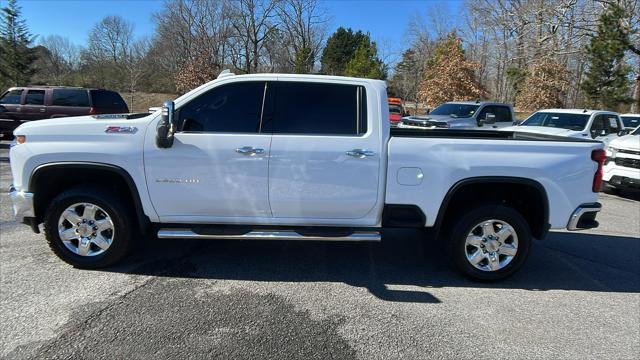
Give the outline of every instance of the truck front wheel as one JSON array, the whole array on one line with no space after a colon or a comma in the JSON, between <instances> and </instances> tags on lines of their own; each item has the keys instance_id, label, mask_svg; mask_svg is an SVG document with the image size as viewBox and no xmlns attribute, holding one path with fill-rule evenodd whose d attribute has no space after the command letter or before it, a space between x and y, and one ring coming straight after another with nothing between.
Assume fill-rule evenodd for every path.
<instances>
[{"instance_id":1,"label":"truck front wheel","mask_svg":"<svg viewBox=\"0 0 640 360\"><path fill-rule=\"evenodd\" d=\"M489 205L476 208L462 215L450 232L449 251L454 267L464 275L475 281L496 281L509 277L523 265L529 253L532 236L528 224L521 214L512 208L501 205Z\"/></svg>"},{"instance_id":2,"label":"truck front wheel","mask_svg":"<svg viewBox=\"0 0 640 360\"><path fill-rule=\"evenodd\" d=\"M98 187L88 187L70 188L54 198L46 212L44 219L44 225L45 235L50 247L59 258L72 265L79 268L95 269L105 267L115 263L127 254L131 246L135 224L131 210L121 198Z\"/></svg>"}]
</instances>

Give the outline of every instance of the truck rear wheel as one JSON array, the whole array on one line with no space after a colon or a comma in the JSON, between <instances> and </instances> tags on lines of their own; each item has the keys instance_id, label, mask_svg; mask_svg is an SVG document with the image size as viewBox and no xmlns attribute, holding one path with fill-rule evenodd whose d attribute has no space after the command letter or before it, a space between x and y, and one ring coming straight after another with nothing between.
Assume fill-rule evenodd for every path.
<instances>
[{"instance_id":1,"label":"truck rear wheel","mask_svg":"<svg viewBox=\"0 0 640 360\"><path fill-rule=\"evenodd\" d=\"M528 224L521 214L512 208L501 205L488 205L473 209L462 216L450 231L449 251L454 267L465 276L476 281L495 281L504 279L515 273L524 263L529 253L532 236Z\"/></svg>"},{"instance_id":2,"label":"truck rear wheel","mask_svg":"<svg viewBox=\"0 0 640 360\"><path fill-rule=\"evenodd\" d=\"M53 199L44 217L44 232L50 247L57 256L64 261L78 268L96 269L112 265L124 257L130 250L135 230L133 213L124 201L117 196L97 187L78 187L63 192Z\"/></svg>"}]
</instances>

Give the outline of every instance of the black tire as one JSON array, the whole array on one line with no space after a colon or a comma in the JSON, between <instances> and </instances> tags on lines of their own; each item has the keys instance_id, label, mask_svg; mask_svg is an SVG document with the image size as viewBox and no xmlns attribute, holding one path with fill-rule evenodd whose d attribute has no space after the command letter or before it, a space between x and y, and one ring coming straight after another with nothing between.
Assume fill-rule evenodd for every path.
<instances>
[{"instance_id":1,"label":"black tire","mask_svg":"<svg viewBox=\"0 0 640 360\"><path fill-rule=\"evenodd\" d=\"M448 250L451 262L455 269L471 280L483 282L490 282L504 279L512 275L519 270L526 260L529 254L532 238L531 231L528 224L522 215L512 208L502 205L487 205L485 206L477 207L466 213L461 214L459 219L449 231L450 236L448 240ZM517 251L515 255L507 265L501 269L492 271L485 271L478 269L467 260L467 247L466 243L467 235L475 228L477 224L490 219L500 220L512 226L517 236Z\"/></svg>"},{"instance_id":2,"label":"black tire","mask_svg":"<svg viewBox=\"0 0 640 360\"><path fill-rule=\"evenodd\" d=\"M99 187L89 186L80 186L62 192L52 200L44 216L44 233L50 247L58 257L74 267L86 269L94 269L103 268L115 264L129 253L136 235L136 227L134 214L129 205L120 197ZM68 249L64 244L58 232L58 224L61 214L69 207L77 203L90 203L98 206L108 213L113 224L114 232L111 244L103 253L93 256L81 256Z\"/></svg>"}]
</instances>

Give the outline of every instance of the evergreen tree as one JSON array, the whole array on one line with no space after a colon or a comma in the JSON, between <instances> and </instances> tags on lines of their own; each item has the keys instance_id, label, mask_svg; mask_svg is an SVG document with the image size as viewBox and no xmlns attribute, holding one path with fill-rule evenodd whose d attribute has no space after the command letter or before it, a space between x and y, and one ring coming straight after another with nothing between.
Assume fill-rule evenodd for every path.
<instances>
[{"instance_id":1,"label":"evergreen tree","mask_svg":"<svg viewBox=\"0 0 640 360\"><path fill-rule=\"evenodd\" d=\"M476 78L475 71L479 66L476 62L469 61L465 59L464 51L459 38L452 32L436 46L433 56L428 60L422 81L419 88L418 94L421 100L430 106L436 106L447 101L478 100L483 94L483 90Z\"/></svg>"},{"instance_id":2,"label":"evergreen tree","mask_svg":"<svg viewBox=\"0 0 640 360\"><path fill-rule=\"evenodd\" d=\"M369 37L360 31L354 33L351 28L347 29L340 27L328 39L321 58L321 72L330 75L343 75L348 62L352 59L358 48L365 38Z\"/></svg>"},{"instance_id":3,"label":"evergreen tree","mask_svg":"<svg viewBox=\"0 0 640 360\"><path fill-rule=\"evenodd\" d=\"M344 75L349 76L376 79L386 79L387 73L386 68L382 61L378 58L376 44L369 40L369 36L365 36L352 57L347 64Z\"/></svg>"},{"instance_id":4,"label":"evergreen tree","mask_svg":"<svg viewBox=\"0 0 640 360\"><path fill-rule=\"evenodd\" d=\"M422 75L424 64L420 63L418 56L415 50L411 48L404 51L402 55L402 59L395 65L392 78L389 83L389 89L390 95L400 97L405 100L411 101L417 104L418 100L417 95L418 87L422 79Z\"/></svg>"},{"instance_id":5,"label":"evergreen tree","mask_svg":"<svg viewBox=\"0 0 640 360\"><path fill-rule=\"evenodd\" d=\"M307 74L313 72L313 53L312 49L306 46L300 48L295 52L294 67L294 72L298 74Z\"/></svg>"},{"instance_id":6,"label":"evergreen tree","mask_svg":"<svg viewBox=\"0 0 640 360\"><path fill-rule=\"evenodd\" d=\"M29 32L25 22L21 17L21 12L16 0L8 0L8 5L0 10L2 18L0 25L0 85L5 86L11 86L26 85L34 71L32 65L36 58L35 51L29 47L34 40Z\"/></svg>"},{"instance_id":7,"label":"evergreen tree","mask_svg":"<svg viewBox=\"0 0 640 360\"><path fill-rule=\"evenodd\" d=\"M623 24L625 14L623 9L616 3L610 3L600 17L597 28L597 32L587 47L587 53L589 66L582 87L589 101L591 106L615 110L621 104L633 101L629 96L629 77L630 68L624 61L625 52L629 47L629 35Z\"/></svg>"}]
</instances>

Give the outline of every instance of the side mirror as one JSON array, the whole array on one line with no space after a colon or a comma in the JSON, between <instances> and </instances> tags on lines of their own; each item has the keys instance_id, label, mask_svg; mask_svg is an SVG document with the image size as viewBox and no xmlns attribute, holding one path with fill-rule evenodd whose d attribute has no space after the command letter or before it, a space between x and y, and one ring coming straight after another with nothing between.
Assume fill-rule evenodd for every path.
<instances>
[{"instance_id":1,"label":"side mirror","mask_svg":"<svg viewBox=\"0 0 640 360\"><path fill-rule=\"evenodd\" d=\"M157 125L156 132L156 145L160 148L169 148L173 145L175 128L174 125L174 105L173 101L166 101L163 105L161 112L161 118Z\"/></svg>"},{"instance_id":2,"label":"side mirror","mask_svg":"<svg viewBox=\"0 0 640 360\"><path fill-rule=\"evenodd\" d=\"M426 115L429 115L430 111L430 110L428 107L426 110Z\"/></svg>"},{"instance_id":3,"label":"side mirror","mask_svg":"<svg viewBox=\"0 0 640 360\"><path fill-rule=\"evenodd\" d=\"M491 113L486 113L485 116L485 118L481 121L485 124L495 124L495 118L496 120L495 114Z\"/></svg>"},{"instance_id":4,"label":"side mirror","mask_svg":"<svg viewBox=\"0 0 640 360\"><path fill-rule=\"evenodd\" d=\"M624 130L620 130L617 134L619 136L624 136L628 134L629 134L630 131L626 129L622 129Z\"/></svg>"}]
</instances>

